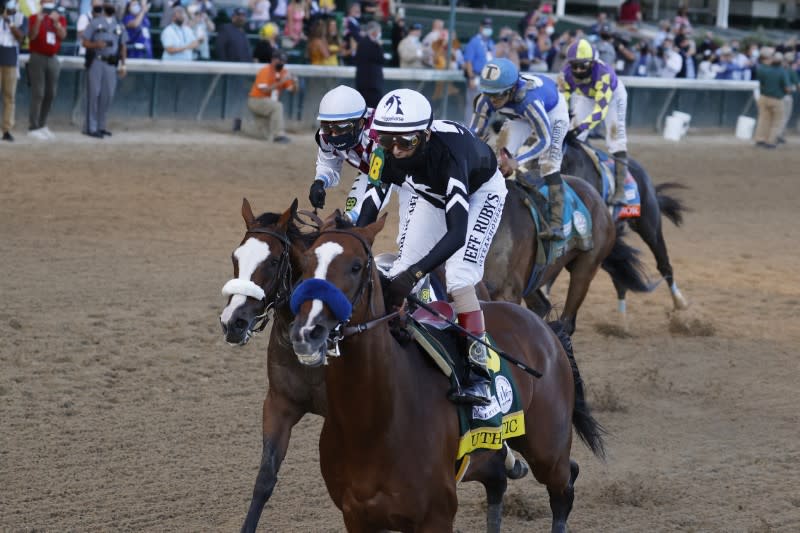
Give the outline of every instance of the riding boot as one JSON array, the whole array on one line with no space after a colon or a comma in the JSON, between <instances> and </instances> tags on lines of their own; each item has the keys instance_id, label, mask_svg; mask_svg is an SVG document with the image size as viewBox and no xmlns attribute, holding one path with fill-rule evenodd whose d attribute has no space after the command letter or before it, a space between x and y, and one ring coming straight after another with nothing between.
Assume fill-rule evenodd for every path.
<instances>
[{"instance_id":1,"label":"riding boot","mask_svg":"<svg viewBox=\"0 0 800 533\"><path fill-rule=\"evenodd\" d=\"M624 182L628 172L627 155L627 151L620 151L612 154L615 158L615 191L613 197L609 199L609 205L626 205L626 201L624 187Z\"/></svg>"},{"instance_id":2,"label":"riding boot","mask_svg":"<svg viewBox=\"0 0 800 533\"><path fill-rule=\"evenodd\" d=\"M548 196L549 212L548 227L544 229L540 232L540 238L546 240L562 240L566 238L563 229L564 197L563 183L560 172L557 171L544 177L545 182L548 186Z\"/></svg>"},{"instance_id":3,"label":"riding boot","mask_svg":"<svg viewBox=\"0 0 800 533\"><path fill-rule=\"evenodd\" d=\"M491 404L490 375L487 368L488 352L486 346L475 340L468 340L467 363L469 369L468 382L463 384L461 390L451 393L450 400L456 403L460 403L485 406ZM486 342L486 338L483 312L481 310L458 314L458 323L468 332Z\"/></svg>"}]
</instances>

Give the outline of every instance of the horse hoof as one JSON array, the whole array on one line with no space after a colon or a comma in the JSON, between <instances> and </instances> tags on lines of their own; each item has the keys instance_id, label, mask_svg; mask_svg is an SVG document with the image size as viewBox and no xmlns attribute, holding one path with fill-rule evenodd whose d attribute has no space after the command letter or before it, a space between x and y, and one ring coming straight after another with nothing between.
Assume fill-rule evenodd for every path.
<instances>
[{"instance_id":1,"label":"horse hoof","mask_svg":"<svg viewBox=\"0 0 800 533\"><path fill-rule=\"evenodd\" d=\"M515 480L520 479L526 476L529 472L529 468L527 464L523 459L517 458L514 465L511 469L506 470L507 476L510 479Z\"/></svg>"},{"instance_id":2,"label":"horse hoof","mask_svg":"<svg viewBox=\"0 0 800 533\"><path fill-rule=\"evenodd\" d=\"M689 303L687 299L679 292L673 294L673 298L674 306L675 310L685 310L689 308Z\"/></svg>"}]
</instances>

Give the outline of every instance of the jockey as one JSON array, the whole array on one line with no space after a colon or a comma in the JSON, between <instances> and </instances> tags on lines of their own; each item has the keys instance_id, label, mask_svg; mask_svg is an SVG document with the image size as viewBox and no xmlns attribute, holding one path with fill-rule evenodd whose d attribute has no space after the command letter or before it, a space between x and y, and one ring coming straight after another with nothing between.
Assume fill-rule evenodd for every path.
<instances>
[{"instance_id":1,"label":"jockey","mask_svg":"<svg viewBox=\"0 0 800 533\"><path fill-rule=\"evenodd\" d=\"M540 233L542 239L564 239L563 224L564 197L563 184L560 171L563 157L562 146L569 122L568 107L555 82L547 78L534 75L520 75L517 66L506 58L490 60L481 73L479 87L482 94L475 100L475 109L470 130L485 140L488 136L489 119L495 111L510 118L503 125L497 141L497 150L500 160L500 171L507 177L519 167L538 159L541 174L548 186L550 213L548 228Z\"/></svg>"},{"instance_id":2,"label":"jockey","mask_svg":"<svg viewBox=\"0 0 800 533\"><path fill-rule=\"evenodd\" d=\"M314 208L324 208L327 188L335 187L339 184L342 167L345 161L359 171L345 204L345 213L353 223L357 220L368 181L369 159L375 144L369 137L369 126L372 120L373 110L368 108L363 97L353 88L344 85L340 85L325 94L320 102L317 120L321 123L315 139L319 147L316 165L316 176L309 192L309 201ZM401 206L403 201L401 194Z\"/></svg>"},{"instance_id":3,"label":"jockey","mask_svg":"<svg viewBox=\"0 0 800 533\"><path fill-rule=\"evenodd\" d=\"M421 93L408 89L397 89L386 94L377 105L371 128L386 156L378 177L369 183L358 222L361 227L377 219L384 189L392 184L414 193L419 197L408 205L407 222L401 229L399 257L390 270L387 300L389 306L398 307L421 279L440 265L445 264L448 292L452 296L460 325L473 335L485 339L484 317L474 287L483 278L484 262L500 220L507 190L492 149L458 122L434 120L430 103ZM486 405L490 402L489 375L486 367L488 354L485 346L475 340L469 346L467 359L470 367L470 383L450 399L456 402Z\"/></svg>"},{"instance_id":4,"label":"jockey","mask_svg":"<svg viewBox=\"0 0 800 533\"><path fill-rule=\"evenodd\" d=\"M625 125L627 105L627 93L622 81L617 78L613 66L607 65L597 58L597 52L586 39L581 39L569 46L567 53L567 61L559 78L559 87L568 102L572 95L571 108L574 113L573 128L569 133L584 141L590 130L602 121L605 123L607 148L616 159L615 170L615 193L608 203L612 205L625 205L624 182L627 172L627 142Z\"/></svg>"}]
</instances>

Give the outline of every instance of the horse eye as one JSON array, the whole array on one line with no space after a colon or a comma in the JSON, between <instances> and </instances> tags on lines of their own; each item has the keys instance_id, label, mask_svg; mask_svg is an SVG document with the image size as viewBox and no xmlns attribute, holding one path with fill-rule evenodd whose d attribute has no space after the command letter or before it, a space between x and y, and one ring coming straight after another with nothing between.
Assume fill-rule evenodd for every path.
<instances>
[{"instance_id":1,"label":"horse eye","mask_svg":"<svg viewBox=\"0 0 800 533\"><path fill-rule=\"evenodd\" d=\"M270 266L273 267L278 266L279 262L280 261L276 258L271 258L270 261Z\"/></svg>"},{"instance_id":2,"label":"horse eye","mask_svg":"<svg viewBox=\"0 0 800 533\"><path fill-rule=\"evenodd\" d=\"M352 270L352 273L358 273L362 269L362 265L359 263L354 263L351 270Z\"/></svg>"}]
</instances>

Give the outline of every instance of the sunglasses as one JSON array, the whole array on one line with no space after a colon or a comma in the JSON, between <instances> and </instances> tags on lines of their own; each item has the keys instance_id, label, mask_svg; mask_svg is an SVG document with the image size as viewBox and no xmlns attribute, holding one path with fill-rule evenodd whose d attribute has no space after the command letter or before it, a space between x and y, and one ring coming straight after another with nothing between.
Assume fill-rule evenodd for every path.
<instances>
[{"instance_id":1,"label":"sunglasses","mask_svg":"<svg viewBox=\"0 0 800 533\"><path fill-rule=\"evenodd\" d=\"M346 134L352 131L355 127L355 123L351 121L345 122L322 122L320 128L321 132L325 135L334 136L338 136Z\"/></svg>"},{"instance_id":2,"label":"sunglasses","mask_svg":"<svg viewBox=\"0 0 800 533\"><path fill-rule=\"evenodd\" d=\"M402 150L410 150L416 147L420 142L420 133L414 133L412 134L402 135L382 134L378 134L377 137L378 142L384 149L389 150L395 145Z\"/></svg>"}]
</instances>

